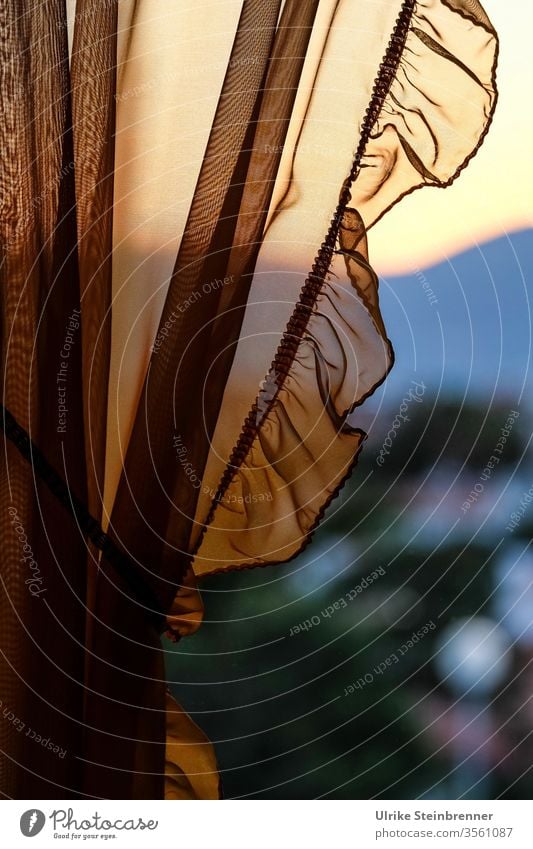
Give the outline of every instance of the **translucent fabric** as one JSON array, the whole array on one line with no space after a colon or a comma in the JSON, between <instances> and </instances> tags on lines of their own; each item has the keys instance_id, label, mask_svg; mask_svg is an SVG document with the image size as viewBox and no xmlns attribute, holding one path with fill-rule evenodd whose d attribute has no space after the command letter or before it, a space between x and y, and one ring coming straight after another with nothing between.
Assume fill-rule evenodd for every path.
<instances>
[{"instance_id":1,"label":"translucent fabric","mask_svg":"<svg viewBox=\"0 0 533 849\"><path fill-rule=\"evenodd\" d=\"M0 479L2 702L12 719L2 724L1 791L16 798L159 798L211 798L219 796L219 786L212 746L167 694L160 631L184 637L198 627L203 613L194 575L285 560L300 551L352 467L365 437L357 423L357 408L385 377L394 357L379 311L377 279L368 262L367 230L399 197L421 185L447 186L475 152L489 125L495 102L496 35L477 0L284 0L226 0L218 4L162 4L157 0L78 0L70 47L64 0L39 0L28 9L22 0L3 0L0 11L4 107L0 112L3 150L1 235L2 421L6 438ZM48 734L51 748L38 747L14 726Z\"/></svg>"},{"instance_id":2,"label":"translucent fabric","mask_svg":"<svg viewBox=\"0 0 533 849\"><path fill-rule=\"evenodd\" d=\"M307 304L306 295L283 339L231 460L230 470L237 470L215 496L221 499L208 518L209 523L193 565L197 574L269 562L281 562L295 555L350 471L366 435L349 420L350 414L381 383L392 365L393 357L377 304L377 279L368 262L363 224L355 210L346 210L339 234L339 249L315 298Z\"/></svg>"},{"instance_id":3,"label":"translucent fabric","mask_svg":"<svg viewBox=\"0 0 533 849\"><path fill-rule=\"evenodd\" d=\"M86 264L87 273L79 276L74 158L65 4L52 0L31 4L8 0L0 8L2 35L0 42L3 104L0 114L2 152L1 285L2 405L33 440L27 460L21 452L27 443L15 442L4 413L4 430L11 434L1 455L1 649L1 700L13 722L1 723L2 793L20 798L55 798L62 793L79 792L82 764L75 756L81 752L85 662L87 583L93 560L77 525L38 473L34 462L36 446L67 481L72 493L86 503L91 468L84 455L84 388L81 334L81 278L86 280L95 264ZM91 154L85 154L85 179L92 181L91 171L99 169L104 150L90 142ZM78 90L90 99L94 85L83 62L77 69ZM88 228L92 205L89 200L80 209L79 225ZM97 74L101 57L97 49L92 54L92 74ZM101 242L95 254L100 265L107 246ZM83 257L89 244L83 240L78 244ZM105 93L105 102L113 103L111 89ZM37 745L36 736L52 745ZM93 313L88 323L97 323L98 315ZM101 33L110 24L102 18Z\"/></svg>"}]
</instances>

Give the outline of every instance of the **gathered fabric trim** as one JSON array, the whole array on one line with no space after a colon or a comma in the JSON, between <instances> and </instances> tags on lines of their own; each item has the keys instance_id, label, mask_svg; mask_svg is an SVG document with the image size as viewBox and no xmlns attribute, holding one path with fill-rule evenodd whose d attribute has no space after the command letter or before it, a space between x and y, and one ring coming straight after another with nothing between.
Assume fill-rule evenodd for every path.
<instances>
[{"instance_id":1,"label":"gathered fabric trim","mask_svg":"<svg viewBox=\"0 0 533 849\"><path fill-rule=\"evenodd\" d=\"M405 0L402 4L372 89L370 101L361 124L359 139L350 171L342 186L335 213L286 327L263 385L244 422L211 504L193 553L193 566L199 575L239 568L285 562L300 554L323 517L327 508L351 475L366 436L364 432L341 421L368 398L385 379L393 364L394 356L391 343L386 337L377 302L377 281L366 256L366 230L405 195L425 185L444 187L451 184L479 149L489 128L497 99L496 68L498 53L497 37L480 5L468 7L463 0ZM238 542L234 545L239 556L234 563L216 564L212 558L217 546L210 544L208 558L202 557L207 537L222 533L222 528L211 531L217 510L225 508L225 498L248 461L247 471L254 467L253 450L261 441L266 444L270 437L264 435L265 427L282 429L288 417L279 393L290 394L299 381L294 379L302 346L312 341L317 361L327 362L328 349L320 351L320 343L314 343L310 322L313 317L324 318L317 303L327 292L332 262L339 253L344 257L353 286L387 349L381 373L340 415L320 381L318 386L324 406L338 425L338 434L350 432L359 438L353 447L351 461L341 467L336 484L325 489L321 506L314 505L315 516L309 519L309 503L303 507L307 526L298 545L289 555L274 559L248 556ZM411 78L413 61L441 63L439 72L459 74L479 92L480 104L472 115L472 144L467 140L448 153L432 126L435 121L432 110L440 105ZM480 76L465 61L465 44L468 52L469 34L463 26L457 56L449 50L431 19L435 12L453 19L455 14L490 33L486 47L492 62L489 70L482 64ZM395 167L408 171L408 184L404 188L400 178L395 185L396 193L393 198L380 191ZM342 231L350 217L359 217L359 235L351 245L342 245ZM428 109L429 119L418 103L402 102L398 93L409 87ZM374 304L367 302L366 289L356 278L365 273L374 280ZM409 123L411 117L422 129L413 133ZM246 530L245 520L236 530L236 534ZM382 157L382 171L374 165ZM359 267L353 277L349 265ZM426 152L434 147L434 158Z\"/></svg>"}]
</instances>

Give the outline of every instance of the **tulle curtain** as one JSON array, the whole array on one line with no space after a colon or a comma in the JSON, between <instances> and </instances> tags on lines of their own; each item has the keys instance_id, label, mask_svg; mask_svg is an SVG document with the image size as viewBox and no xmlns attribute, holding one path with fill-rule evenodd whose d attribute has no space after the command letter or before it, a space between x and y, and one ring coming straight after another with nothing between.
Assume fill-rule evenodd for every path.
<instances>
[{"instance_id":1,"label":"tulle curtain","mask_svg":"<svg viewBox=\"0 0 533 849\"><path fill-rule=\"evenodd\" d=\"M478 0L357 0L247 0L237 3L162 4L153 0L78 0L70 21L64 0L4 0L0 7L4 107L0 113L2 144L2 399L1 554L2 794L15 797L159 798L191 798L217 798L219 786L212 746L166 692L161 631L180 637L198 628L203 613L194 577L220 570L287 560L301 549L354 465L365 437L357 422L357 409L392 367L393 352L379 310L377 278L368 261L367 230L399 198L420 185L448 186L477 149L489 125L495 102L496 35Z\"/></svg>"}]
</instances>

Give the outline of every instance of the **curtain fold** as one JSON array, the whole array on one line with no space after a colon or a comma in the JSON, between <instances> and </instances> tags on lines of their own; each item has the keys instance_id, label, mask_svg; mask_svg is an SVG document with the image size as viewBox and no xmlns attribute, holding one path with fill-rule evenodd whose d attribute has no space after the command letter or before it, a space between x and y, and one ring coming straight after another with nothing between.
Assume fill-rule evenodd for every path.
<instances>
[{"instance_id":1,"label":"curtain fold","mask_svg":"<svg viewBox=\"0 0 533 849\"><path fill-rule=\"evenodd\" d=\"M71 82L74 135L75 182L81 313L81 348L85 451L87 482L87 509L99 523L102 519L102 498L104 493L109 369L111 346L111 319L115 109L118 10L116 3L103 3L101 14L95 15L94 0L76 0L71 61ZM88 544L90 564L87 576L86 604L87 608L85 644L90 648L94 623L93 613L97 586L99 552L89 540ZM85 676L89 676L89 663L85 662Z\"/></svg>"},{"instance_id":2,"label":"curtain fold","mask_svg":"<svg viewBox=\"0 0 533 849\"><path fill-rule=\"evenodd\" d=\"M171 103L182 68L171 37L159 45L152 16L192 22L207 11L159 9L152 0L77 1L70 71L65 0L39 0L29 11L21 0L1 0L0 5L3 106L0 117L3 148L1 238L2 423L5 435L0 484L1 574L1 793L18 798L218 798L220 790L213 747L167 692L161 631L178 638L194 632L203 618L196 577L213 572L287 560L300 551L354 466L365 438L356 410L385 378L394 359L379 307L378 281L368 258L367 231L398 199L422 185L448 186L476 152L490 124L496 100L497 37L478 0L359 0L244 0L228 17L228 45L207 133L195 118L193 102ZM186 212L157 202L173 152L164 138L176 115L184 116L183 149L176 152ZM143 226L150 216L166 221L170 239L153 246ZM195 74L202 75L204 33L196 31ZM209 114L198 83L198 113ZM120 381L131 383L125 404Z\"/></svg>"},{"instance_id":3,"label":"curtain fold","mask_svg":"<svg viewBox=\"0 0 533 849\"><path fill-rule=\"evenodd\" d=\"M109 370L111 343L112 264L118 4L104 2L96 9L93 0L77 0L71 63L78 239L82 325L82 382L86 429L85 449L88 484L87 508L97 522L101 522L105 469ZM158 629L149 620L136 595L132 600L131 578L118 574L105 552L101 559L94 545L89 544L89 555L97 567L89 570L87 588L87 624L85 638L85 693L83 719L83 794L111 798L158 798L164 793L161 760L165 742L164 712L161 706L154 722L149 708L162 704L164 697L164 673Z\"/></svg>"},{"instance_id":4,"label":"curtain fold","mask_svg":"<svg viewBox=\"0 0 533 849\"><path fill-rule=\"evenodd\" d=\"M389 5L397 14L364 110L359 114L359 139L330 226L269 366L264 362L266 377L238 432L234 412L235 396L246 383L251 347L243 343L235 360L233 380L219 414L220 430L215 433L209 487L211 502L207 518L196 515L202 526L193 567L197 575L246 566L282 562L296 555L307 542L329 504L351 472L366 434L357 427L357 407L379 386L392 366L393 356L379 311L377 278L369 265L366 243L366 230L405 194L426 185L449 186L477 150L487 132L496 103L495 71L497 56L497 37L478 5L450 4L434 0ZM302 209L306 180L312 181L312 166L299 165L300 151L313 140L313 103L292 162L293 178L262 245L266 268L270 244L290 227L290 216ZM348 21L353 13L350 3L337 5L334 31L325 50L341 52ZM254 303L254 287L248 311L260 313L252 328L267 327L264 303ZM225 469L219 460L227 455L227 433L233 431L235 443ZM221 477L213 486L216 469ZM320 96L320 75L316 87Z\"/></svg>"},{"instance_id":5,"label":"curtain fold","mask_svg":"<svg viewBox=\"0 0 533 849\"><path fill-rule=\"evenodd\" d=\"M199 489L191 487L184 464L176 463L176 440L183 442L189 464L201 478L241 323L254 263L273 188L317 3L288 1L284 6L279 23L280 2L244 2L217 109L160 322L112 516L112 533L146 568L155 570L163 607L168 608L174 592L177 563L190 561L189 542ZM267 139L276 152L266 151ZM232 281L226 286L217 281Z\"/></svg>"},{"instance_id":6,"label":"curtain fold","mask_svg":"<svg viewBox=\"0 0 533 849\"><path fill-rule=\"evenodd\" d=\"M0 8L3 37L0 41L3 102L0 119L3 156L2 177L1 252L2 402L48 459L63 474L78 497L86 499L85 463L79 459L84 430L81 387L80 320L71 108L69 95L67 31L64 4L49 0L28 8L19 0L5 0ZM85 543L72 519L11 442L6 441L1 457L0 521L2 542L1 691L3 718L1 725L2 748L1 787L5 796L55 798L64 793L78 794L81 781L79 755L81 749L85 623L84 610L87 572Z\"/></svg>"}]
</instances>

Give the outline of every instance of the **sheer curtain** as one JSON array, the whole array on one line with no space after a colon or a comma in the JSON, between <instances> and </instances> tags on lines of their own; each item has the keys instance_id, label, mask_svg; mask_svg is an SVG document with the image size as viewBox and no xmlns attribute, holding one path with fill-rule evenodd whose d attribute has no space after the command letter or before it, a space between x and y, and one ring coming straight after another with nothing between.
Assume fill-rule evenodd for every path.
<instances>
[{"instance_id":1,"label":"sheer curtain","mask_svg":"<svg viewBox=\"0 0 533 849\"><path fill-rule=\"evenodd\" d=\"M495 104L496 35L478 0L357 0L254 0L169 6L150 0L77 0L70 55L65 0L5 0L0 11L3 29L2 191L2 390L4 445L1 485L2 561L2 709L2 792L9 797L159 798L172 798L217 797L219 789L212 746L166 692L160 632L182 637L200 625L202 608L194 577L220 570L285 561L300 550L351 471L365 437L357 422L357 408L385 377L394 359L379 310L378 281L368 261L367 230L403 195L422 185L446 186L455 178L484 139Z\"/></svg>"}]
</instances>

